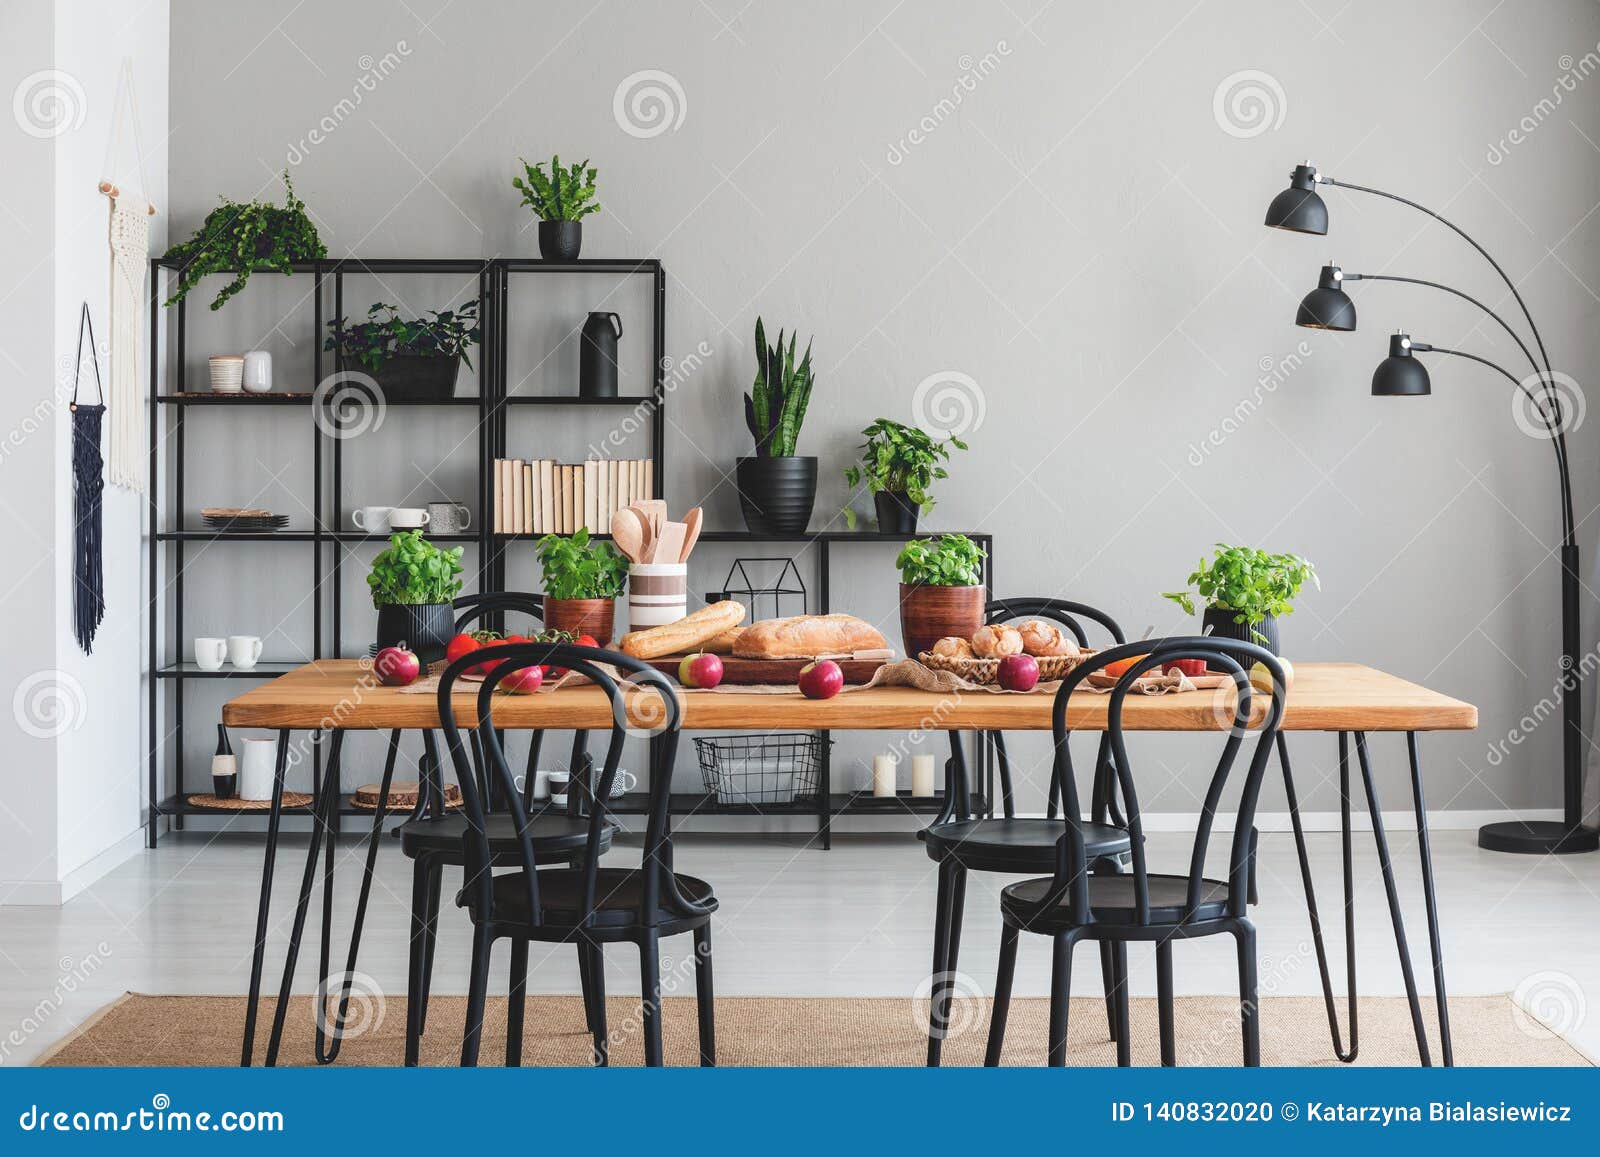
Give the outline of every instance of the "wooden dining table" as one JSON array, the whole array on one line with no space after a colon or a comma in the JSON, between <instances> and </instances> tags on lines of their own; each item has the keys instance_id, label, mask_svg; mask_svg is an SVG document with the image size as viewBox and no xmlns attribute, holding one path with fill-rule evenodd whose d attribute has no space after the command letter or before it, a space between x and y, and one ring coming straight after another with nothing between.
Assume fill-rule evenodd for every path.
<instances>
[{"instance_id":1,"label":"wooden dining table","mask_svg":"<svg viewBox=\"0 0 1600 1157\"><path fill-rule=\"evenodd\" d=\"M1352 854L1352 750L1369 816L1421 1063L1433 1061L1372 765L1370 734L1402 734L1409 768L1442 1062L1453 1064L1441 943L1418 741L1420 733L1477 727L1475 706L1378 670L1352 662L1297 663L1276 743L1335 1055L1349 1062L1358 1050ZM222 722L230 728L263 728L278 732L278 747L256 926L242 1063L252 1064L280 818L298 811L314 818L266 1062L275 1063L320 851L325 850L321 976L328 977L333 863L332 849L339 795L339 755L346 732L418 730L429 736L441 724L436 695L424 689L382 686L365 660L320 660L260 684L224 704ZM940 732L959 733L1050 730L1054 695L883 686L848 690L829 700L810 700L795 692L726 688L681 693L682 730L794 730ZM1348 1039L1341 1027L1288 749L1288 732L1332 733L1337 736L1341 810ZM610 699L595 686L563 686L551 691L496 700L495 725L503 729L579 731L611 728L617 720ZM1233 691L1225 688L1130 696L1122 711L1123 727L1129 731L1217 732L1232 725ZM313 802L304 809L285 809L283 798L292 734L298 731L329 737L326 766L313 785ZM1110 697L1080 689L1067 704L1067 727L1075 732L1105 729ZM646 735L659 723L659 701L651 691L635 687L624 699L628 727ZM452 705L458 725L476 725L476 686L460 687ZM1265 713L1264 696L1255 696L1253 716ZM319 1015L318 1059L323 1061L321 1021ZM954 785L959 798L966 799L965 782Z\"/></svg>"}]
</instances>

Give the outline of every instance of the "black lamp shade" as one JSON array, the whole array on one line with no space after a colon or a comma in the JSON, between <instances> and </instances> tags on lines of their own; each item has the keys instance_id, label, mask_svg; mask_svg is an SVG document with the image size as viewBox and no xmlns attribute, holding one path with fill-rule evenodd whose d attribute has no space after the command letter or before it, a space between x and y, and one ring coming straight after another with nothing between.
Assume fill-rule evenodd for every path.
<instances>
[{"instance_id":1,"label":"black lamp shade","mask_svg":"<svg viewBox=\"0 0 1600 1157\"><path fill-rule=\"evenodd\" d=\"M1353 331L1358 327L1354 302L1343 289L1338 267L1326 264L1322 269L1318 287L1303 297L1296 315L1295 324L1302 327L1340 331Z\"/></svg>"},{"instance_id":2,"label":"black lamp shade","mask_svg":"<svg viewBox=\"0 0 1600 1157\"><path fill-rule=\"evenodd\" d=\"M1328 232L1328 215L1326 205L1315 189L1314 169L1307 165L1298 165L1293 172L1289 188L1279 193L1269 205L1264 222L1266 226L1304 233L1324 235Z\"/></svg>"},{"instance_id":3,"label":"black lamp shade","mask_svg":"<svg viewBox=\"0 0 1600 1157\"><path fill-rule=\"evenodd\" d=\"M1396 334L1391 336L1389 356L1382 361L1373 373L1371 388L1371 395L1389 397L1424 396L1431 394L1431 381L1426 367L1412 352L1408 335Z\"/></svg>"}]
</instances>

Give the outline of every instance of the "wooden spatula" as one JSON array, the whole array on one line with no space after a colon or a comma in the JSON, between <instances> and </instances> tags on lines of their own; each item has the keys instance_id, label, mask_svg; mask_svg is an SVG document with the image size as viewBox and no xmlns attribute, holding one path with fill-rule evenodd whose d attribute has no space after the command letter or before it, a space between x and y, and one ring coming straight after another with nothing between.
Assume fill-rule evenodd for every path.
<instances>
[{"instance_id":1,"label":"wooden spatula","mask_svg":"<svg viewBox=\"0 0 1600 1157\"><path fill-rule=\"evenodd\" d=\"M680 522L666 521L661 524L660 532L653 549L653 561L660 563L679 563L685 538L686 525Z\"/></svg>"},{"instance_id":2,"label":"wooden spatula","mask_svg":"<svg viewBox=\"0 0 1600 1157\"><path fill-rule=\"evenodd\" d=\"M686 563L692 550L696 544L701 531L703 513L701 508L697 507L690 510L685 517L684 525L685 527L684 542L677 561Z\"/></svg>"}]
</instances>

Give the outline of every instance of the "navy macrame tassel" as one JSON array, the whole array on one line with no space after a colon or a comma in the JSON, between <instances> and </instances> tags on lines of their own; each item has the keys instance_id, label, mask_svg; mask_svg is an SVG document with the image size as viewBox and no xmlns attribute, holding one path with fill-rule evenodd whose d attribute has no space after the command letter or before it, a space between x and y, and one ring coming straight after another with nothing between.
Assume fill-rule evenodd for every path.
<instances>
[{"instance_id":1,"label":"navy macrame tassel","mask_svg":"<svg viewBox=\"0 0 1600 1157\"><path fill-rule=\"evenodd\" d=\"M101 452L102 419L105 412L103 386L101 390L101 405L80 405L77 400L77 368L80 368L84 331L88 330L97 386L100 379L88 304L84 303L80 326L78 357L71 405L72 421L72 459L75 497L73 566L74 574L74 629L77 642L86 654L91 653L94 636L104 616L105 606L103 579L102 532L103 460Z\"/></svg>"}]
</instances>

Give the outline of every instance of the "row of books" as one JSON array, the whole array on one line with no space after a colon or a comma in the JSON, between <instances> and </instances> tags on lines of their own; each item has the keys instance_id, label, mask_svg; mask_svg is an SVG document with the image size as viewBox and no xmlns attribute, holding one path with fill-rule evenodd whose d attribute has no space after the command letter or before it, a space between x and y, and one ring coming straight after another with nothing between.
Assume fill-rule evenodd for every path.
<instances>
[{"instance_id":1,"label":"row of books","mask_svg":"<svg viewBox=\"0 0 1600 1157\"><path fill-rule=\"evenodd\" d=\"M635 502L651 498L654 493L653 460L603 459L568 465L551 460L497 459L494 464L493 531L497 534L571 534L583 527L596 534L609 534L612 513Z\"/></svg>"}]
</instances>

